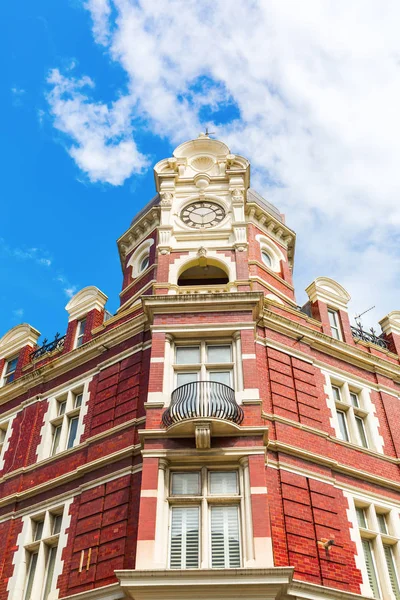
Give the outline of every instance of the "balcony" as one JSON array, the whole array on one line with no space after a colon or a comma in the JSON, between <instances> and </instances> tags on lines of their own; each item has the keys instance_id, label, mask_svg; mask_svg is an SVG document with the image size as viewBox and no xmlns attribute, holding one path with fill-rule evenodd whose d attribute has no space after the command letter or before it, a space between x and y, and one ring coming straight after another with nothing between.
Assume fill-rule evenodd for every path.
<instances>
[{"instance_id":1,"label":"balcony","mask_svg":"<svg viewBox=\"0 0 400 600\"><path fill-rule=\"evenodd\" d=\"M242 423L244 415L242 408L236 403L234 390L230 387L222 383L211 381L199 381L186 384L179 387L172 392L170 405L163 415L162 420L165 427L170 427L189 420L198 419L204 420L213 419L226 421L239 425Z\"/></svg>"},{"instance_id":2,"label":"balcony","mask_svg":"<svg viewBox=\"0 0 400 600\"><path fill-rule=\"evenodd\" d=\"M361 324L357 322L357 327L351 326L351 330L353 338L362 340L376 345L384 349L388 349L388 344L386 340L382 338L382 334L378 336L372 327L369 332L363 330Z\"/></svg>"}]
</instances>

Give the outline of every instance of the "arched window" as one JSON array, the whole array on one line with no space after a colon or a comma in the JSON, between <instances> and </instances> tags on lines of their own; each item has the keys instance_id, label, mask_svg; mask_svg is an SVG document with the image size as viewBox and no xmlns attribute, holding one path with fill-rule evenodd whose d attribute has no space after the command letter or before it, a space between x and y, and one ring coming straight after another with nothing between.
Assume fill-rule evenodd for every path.
<instances>
[{"instance_id":1,"label":"arched window","mask_svg":"<svg viewBox=\"0 0 400 600\"><path fill-rule=\"evenodd\" d=\"M192 265L182 272L178 280L178 286L186 286L203 285L207 286L212 285L223 285L229 283L229 278L225 271L220 267L214 264L206 264L202 266L198 263L194 265Z\"/></svg>"},{"instance_id":2,"label":"arched window","mask_svg":"<svg viewBox=\"0 0 400 600\"><path fill-rule=\"evenodd\" d=\"M139 270L140 273L147 269L148 265L149 267L150 258L149 260L149 255L147 255L140 261Z\"/></svg>"},{"instance_id":3,"label":"arched window","mask_svg":"<svg viewBox=\"0 0 400 600\"><path fill-rule=\"evenodd\" d=\"M264 249L261 253L263 263L267 266L270 267L272 267L272 261L270 256Z\"/></svg>"}]
</instances>

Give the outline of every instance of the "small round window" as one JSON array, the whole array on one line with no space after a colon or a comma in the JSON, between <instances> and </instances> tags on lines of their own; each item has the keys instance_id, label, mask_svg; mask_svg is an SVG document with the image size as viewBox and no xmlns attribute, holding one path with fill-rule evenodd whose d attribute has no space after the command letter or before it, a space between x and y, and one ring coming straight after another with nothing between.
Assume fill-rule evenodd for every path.
<instances>
[{"instance_id":1,"label":"small round window","mask_svg":"<svg viewBox=\"0 0 400 600\"><path fill-rule=\"evenodd\" d=\"M272 261L270 256L266 251L262 251L261 256L262 256L262 260L266 266L271 267L272 265Z\"/></svg>"},{"instance_id":2,"label":"small round window","mask_svg":"<svg viewBox=\"0 0 400 600\"><path fill-rule=\"evenodd\" d=\"M144 272L142 271L146 270L149 265L149 257L148 255L142 259L140 263L139 270L139 272Z\"/></svg>"}]
</instances>

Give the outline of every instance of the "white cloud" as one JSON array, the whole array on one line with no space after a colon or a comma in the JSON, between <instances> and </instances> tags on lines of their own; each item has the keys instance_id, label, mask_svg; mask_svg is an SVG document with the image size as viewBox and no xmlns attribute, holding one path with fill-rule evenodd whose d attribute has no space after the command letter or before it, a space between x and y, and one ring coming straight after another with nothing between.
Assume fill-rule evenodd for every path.
<instances>
[{"instance_id":1,"label":"white cloud","mask_svg":"<svg viewBox=\"0 0 400 600\"><path fill-rule=\"evenodd\" d=\"M54 119L54 126L59 130L68 135L73 141L73 145L69 148L69 152L81 169L87 173L92 182L105 182L115 185L120 185L134 173L139 173L147 164L147 160L138 150L132 136L133 127L131 123L132 113L130 98L122 97L113 102L111 106L93 101L82 90L91 91L95 85L88 76L78 79L63 76L56 68L50 72L47 82L51 85L51 90L47 96Z\"/></svg>"},{"instance_id":2,"label":"white cloud","mask_svg":"<svg viewBox=\"0 0 400 600\"><path fill-rule=\"evenodd\" d=\"M23 308L19 308L12 311L13 315L18 318L18 319L23 317L24 313L24 309Z\"/></svg>"},{"instance_id":3,"label":"white cloud","mask_svg":"<svg viewBox=\"0 0 400 600\"><path fill-rule=\"evenodd\" d=\"M133 117L145 117L152 131L177 143L197 134L208 108L207 123L212 123L215 107L233 102L241 116L214 128L218 137L228 142L233 152L244 154L251 160L255 187L287 214L287 223L298 232L296 275L297 290L301 290L318 275L329 275L345 285L353 296L354 311L360 312L375 303L378 308L368 316L373 321L397 307L400 290L398 236L400 214L398 166L400 162L400 121L397 113L400 102L400 38L398 34L400 6L393 2L381 3L309 1L301 4L287 0L262 0L235 4L235 10L226 10L226 0L134 2L130 0L90 0L85 4L92 16L94 40L108 48L110 56L124 68L129 82L129 92L110 105L95 102L81 91L94 89L92 79L64 77L56 70L51 73L49 100L57 128L75 140L70 152L80 168L93 180L119 184L146 164L134 141Z\"/></svg>"},{"instance_id":4,"label":"white cloud","mask_svg":"<svg viewBox=\"0 0 400 600\"><path fill-rule=\"evenodd\" d=\"M77 291L78 290L78 286L71 284L67 278L63 275L59 275L56 277L56 281L60 283L62 287L64 294L68 297L66 298L71 298Z\"/></svg>"}]
</instances>

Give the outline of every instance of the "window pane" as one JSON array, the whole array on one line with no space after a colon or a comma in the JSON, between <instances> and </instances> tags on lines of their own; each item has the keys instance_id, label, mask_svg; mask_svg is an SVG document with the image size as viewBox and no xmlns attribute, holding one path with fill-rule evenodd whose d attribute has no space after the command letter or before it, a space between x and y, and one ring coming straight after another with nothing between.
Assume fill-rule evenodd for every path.
<instances>
[{"instance_id":1,"label":"window pane","mask_svg":"<svg viewBox=\"0 0 400 600\"><path fill-rule=\"evenodd\" d=\"M192 372L188 373L178 373L177 376L177 387L190 383L195 382L197 382L198 378L198 373L196 372Z\"/></svg>"},{"instance_id":2,"label":"window pane","mask_svg":"<svg viewBox=\"0 0 400 600\"><path fill-rule=\"evenodd\" d=\"M66 409L66 401L62 401L64 402L59 402L58 415L60 416L64 414Z\"/></svg>"},{"instance_id":3,"label":"window pane","mask_svg":"<svg viewBox=\"0 0 400 600\"><path fill-rule=\"evenodd\" d=\"M262 251L261 255L264 263L265 264L270 267L272 264L271 258L270 257L268 253L264 251Z\"/></svg>"},{"instance_id":4,"label":"window pane","mask_svg":"<svg viewBox=\"0 0 400 600\"><path fill-rule=\"evenodd\" d=\"M355 407L359 407L359 401L358 394L354 393L355 392L350 392L350 396L352 405Z\"/></svg>"},{"instance_id":5,"label":"window pane","mask_svg":"<svg viewBox=\"0 0 400 600\"><path fill-rule=\"evenodd\" d=\"M387 534L388 532L386 519L386 515L381 513L377 513L376 515L378 523L379 531L384 534Z\"/></svg>"},{"instance_id":6,"label":"window pane","mask_svg":"<svg viewBox=\"0 0 400 600\"><path fill-rule=\"evenodd\" d=\"M146 256L141 262L140 264L139 271L140 272L144 271L149 265L149 256Z\"/></svg>"},{"instance_id":7,"label":"window pane","mask_svg":"<svg viewBox=\"0 0 400 600\"><path fill-rule=\"evenodd\" d=\"M172 473L172 483L171 488L172 495L196 495L200 494L200 473L196 472L191 473Z\"/></svg>"},{"instance_id":8,"label":"window pane","mask_svg":"<svg viewBox=\"0 0 400 600\"><path fill-rule=\"evenodd\" d=\"M338 327L338 321L337 312L332 310L328 310L329 324L330 322L331 327Z\"/></svg>"},{"instance_id":9,"label":"window pane","mask_svg":"<svg viewBox=\"0 0 400 600\"><path fill-rule=\"evenodd\" d=\"M86 323L86 319L79 321L79 332L78 334L79 336L84 335Z\"/></svg>"},{"instance_id":10,"label":"window pane","mask_svg":"<svg viewBox=\"0 0 400 600\"><path fill-rule=\"evenodd\" d=\"M53 443L51 453L52 456L58 452L59 450L60 439L62 426L60 425L54 428L53 439Z\"/></svg>"},{"instance_id":11,"label":"window pane","mask_svg":"<svg viewBox=\"0 0 400 600\"><path fill-rule=\"evenodd\" d=\"M198 568L199 564L199 511L198 507L173 507L171 517L171 534L170 557L170 567L173 569Z\"/></svg>"},{"instance_id":12,"label":"window pane","mask_svg":"<svg viewBox=\"0 0 400 600\"><path fill-rule=\"evenodd\" d=\"M186 347L176 347L176 364L200 364L200 346L188 346Z\"/></svg>"},{"instance_id":13,"label":"window pane","mask_svg":"<svg viewBox=\"0 0 400 600\"><path fill-rule=\"evenodd\" d=\"M360 417L356 416L355 418L358 432L360 440L361 445L366 448L368 448L368 444L363 419Z\"/></svg>"},{"instance_id":14,"label":"window pane","mask_svg":"<svg viewBox=\"0 0 400 600\"><path fill-rule=\"evenodd\" d=\"M37 541L41 539L42 537L43 531L44 521L37 521L35 525L34 536L34 541Z\"/></svg>"},{"instance_id":15,"label":"window pane","mask_svg":"<svg viewBox=\"0 0 400 600\"><path fill-rule=\"evenodd\" d=\"M33 585L36 569L38 557L38 553L34 553L30 555L28 571L28 575L26 584L26 588L24 598L24 600L32 600L32 591Z\"/></svg>"},{"instance_id":16,"label":"window pane","mask_svg":"<svg viewBox=\"0 0 400 600\"><path fill-rule=\"evenodd\" d=\"M357 507L356 506L357 519L359 527L364 528L368 528L365 510L363 508Z\"/></svg>"},{"instance_id":17,"label":"window pane","mask_svg":"<svg viewBox=\"0 0 400 600\"><path fill-rule=\"evenodd\" d=\"M396 599L400 599L400 591L397 573L394 561L392 548L388 544L383 544L384 553L388 571L390 581L393 593Z\"/></svg>"},{"instance_id":18,"label":"window pane","mask_svg":"<svg viewBox=\"0 0 400 600\"><path fill-rule=\"evenodd\" d=\"M77 417L70 419L69 433L68 438L67 449L71 448L73 447L76 436L78 423L78 417Z\"/></svg>"},{"instance_id":19,"label":"window pane","mask_svg":"<svg viewBox=\"0 0 400 600\"><path fill-rule=\"evenodd\" d=\"M342 400L341 395L340 388L336 386L332 386L332 390L333 396L335 400L341 402Z\"/></svg>"},{"instance_id":20,"label":"window pane","mask_svg":"<svg viewBox=\"0 0 400 600\"><path fill-rule=\"evenodd\" d=\"M7 375L14 372L16 369L17 364L18 360L18 357L14 357L14 358L7 361L6 373Z\"/></svg>"},{"instance_id":21,"label":"window pane","mask_svg":"<svg viewBox=\"0 0 400 600\"><path fill-rule=\"evenodd\" d=\"M238 507L234 506L211 506L211 556L212 568L240 568L240 549L239 530Z\"/></svg>"},{"instance_id":22,"label":"window pane","mask_svg":"<svg viewBox=\"0 0 400 600\"><path fill-rule=\"evenodd\" d=\"M338 409L337 414L339 425L340 435L341 439L345 441L349 441L348 429L347 428L346 416L344 412L339 410Z\"/></svg>"},{"instance_id":23,"label":"window pane","mask_svg":"<svg viewBox=\"0 0 400 600\"><path fill-rule=\"evenodd\" d=\"M55 564L57 551L57 547L51 547L48 551L48 555L46 567L45 584L43 596L43 600L47 600L48 597L51 590Z\"/></svg>"},{"instance_id":24,"label":"window pane","mask_svg":"<svg viewBox=\"0 0 400 600\"><path fill-rule=\"evenodd\" d=\"M53 517L53 520L52 535L56 535L56 534L60 533L62 520L62 514L58 515L54 515Z\"/></svg>"},{"instance_id":25,"label":"window pane","mask_svg":"<svg viewBox=\"0 0 400 600\"><path fill-rule=\"evenodd\" d=\"M371 544L368 540L362 539L362 543L364 554L367 573L369 582L374 598L379 598L379 587L375 567L372 548Z\"/></svg>"},{"instance_id":26,"label":"window pane","mask_svg":"<svg viewBox=\"0 0 400 600\"><path fill-rule=\"evenodd\" d=\"M75 395L74 404L74 408L77 408L81 406L82 405L82 401L83 395L82 393Z\"/></svg>"},{"instance_id":27,"label":"window pane","mask_svg":"<svg viewBox=\"0 0 400 600\"><path fill-rule=\"evenodd\" d=\"M217 382L220 383L224 384L228 386L231 386L231 371L209 371L208 373L208 377L209 381Z\"/></svg>"},{"instance_id":28,"label":"window pane","mask_svg":"<svg viewBox=\"0 0 400 600\"><path fill-rule=\"evenodd\" d=\"M207 359L209 363L220 363L231 362L232 358L231 357L231 345L222 345L220 346L207 346Z\"/></svg>"},{"instance_id":29,"label":"window pane","mask_svg":"<svg viewBox=\"0 0 400 600\"><path fill-rule=\"evenodd\" d=\"M220 472L210 471L210 494L217 495L238 494L238 480L236 471L230 471Z\"/></svg>"}]
</instances>

